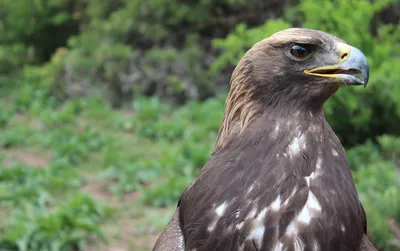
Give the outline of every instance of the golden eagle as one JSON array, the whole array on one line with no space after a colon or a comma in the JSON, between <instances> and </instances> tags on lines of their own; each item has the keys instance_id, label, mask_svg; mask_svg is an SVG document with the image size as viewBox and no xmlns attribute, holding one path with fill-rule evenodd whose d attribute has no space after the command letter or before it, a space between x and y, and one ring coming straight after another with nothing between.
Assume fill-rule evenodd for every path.
<instances>
[{"instance_id":1,"label":"golden eagle","mask_svg":"<svg viewBox=\"0 0 400 251\"><path fill-rule=\"evenodd\" d=\"M254 251L259 250L284 251L343 251L376 250L366 236L366 216L362 205L359 200L345 152L339 140L324 117L323 103L343 85L367 85L369 74L367 59L361 51L336 37L321 31L298 28L292 28L278 32L254 45L241 59L232 74L230 91L226 101L226 109L214 149L209 160L202 169L198 177L182 194L174 216L155 244L153 251Z\"/></svg>"}]
</instances>

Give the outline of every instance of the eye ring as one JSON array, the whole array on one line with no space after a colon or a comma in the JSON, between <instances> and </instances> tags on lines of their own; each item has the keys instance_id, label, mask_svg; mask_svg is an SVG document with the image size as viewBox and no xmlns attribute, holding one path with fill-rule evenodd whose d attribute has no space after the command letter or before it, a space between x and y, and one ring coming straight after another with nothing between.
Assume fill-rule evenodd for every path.
<instances>
[{"instance_id":1,"label":"eye ring","mask_svg":"<svg viewBox=\"0 0 400 251\"><path fill-rule=\"evenodd\" d=\"M312 54L314 50L313 46L309 44L301 44L295 43L297 44L293 44L290 48L290 54L294 57L299 60L305 60L309 58Z\"/></svg>"}]
</instances>

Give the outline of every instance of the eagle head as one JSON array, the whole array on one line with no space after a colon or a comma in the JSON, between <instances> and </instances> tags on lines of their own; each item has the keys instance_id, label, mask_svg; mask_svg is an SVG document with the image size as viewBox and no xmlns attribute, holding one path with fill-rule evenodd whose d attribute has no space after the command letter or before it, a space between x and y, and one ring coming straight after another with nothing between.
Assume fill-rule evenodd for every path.
<instances>
[{"instance_id":1,"label":"eagle head","mask_svg":"<svg viewBox=\"0 0 400 251\"><path fill-rule=\"evenodd\" d=\"M323 101L341 86L346 85L367 85L369 76L369 68L367 60L363 53L358 49L349 45L339 38L321 31L301 28L292 28L278 32L267 38L257 43L244 55L233 75L237 77L244 74L252 81L245 81L254 84L253 89L261 96L265 96L269 98L271 94L279 95L279 98L294 98L300 102L310 102L308 105L313 105L313 100L322 98ZM300 103L301 106L306 104ZM277 100L270 100L273 102Z\"/></svg>"}]
</instances>

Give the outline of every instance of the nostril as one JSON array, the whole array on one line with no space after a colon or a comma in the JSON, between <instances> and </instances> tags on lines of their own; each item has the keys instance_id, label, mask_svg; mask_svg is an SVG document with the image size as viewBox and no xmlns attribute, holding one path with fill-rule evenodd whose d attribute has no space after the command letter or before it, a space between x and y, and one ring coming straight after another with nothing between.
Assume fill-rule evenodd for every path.
<instances>
[{"instance_id":1,"label":"nostril","mask_svg":"<svg viewBox=\"0 0 400 251\"><path fill-rule=\"evenodd\" d=\"M344 53L341 55L341 59L344 59L348 57L348 53Z\"/></svg>"}]
</instances>

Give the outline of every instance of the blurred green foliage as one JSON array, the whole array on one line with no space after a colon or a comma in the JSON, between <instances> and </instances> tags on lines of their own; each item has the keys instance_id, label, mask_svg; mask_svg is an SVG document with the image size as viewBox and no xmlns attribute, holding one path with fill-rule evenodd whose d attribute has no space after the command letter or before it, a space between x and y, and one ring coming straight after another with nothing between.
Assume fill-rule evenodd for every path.
<instances>
[{"instance_id":1,"label":"blurred green foliage","mask_svg":"<svg viewBox=\"0 0 400 251\"><path fill-rule=\"evenodd\" d=\"M279 30L294 26L320 29L336 35L360 49L367 55L372 70L368 88L344 88L331 98L325 108L327 118L345 146L358 190L368 216L368 230L372 240L382 250L400 250L396 237L387 224L391 219L400 222L400 84L400 76L396 70L400 67L400 48L399 3L394 0L364 1L355 0L287 1L228 0L174 1L148 0L119 1L82 0L0 1L0 128L3 132L0 138L0 215L0 250L85 250L91 239L113 241L103 230L107 220L112 219L111 208L122 210L121 204L104 206L98 195L119 198L128 195L135 196L129 207L133 215L151 208L176 206L177 199L183 190L196 176L209 157L221 120L231 70L246 50L256 42ZM23 155L32 151L48 157L40 167ZM152 214L151 228L145 234L155 233L161 222ZM159 212L160 221L169 220ZM101 191L92 191L100 183Z\"/></svg>"}]
</instances>

